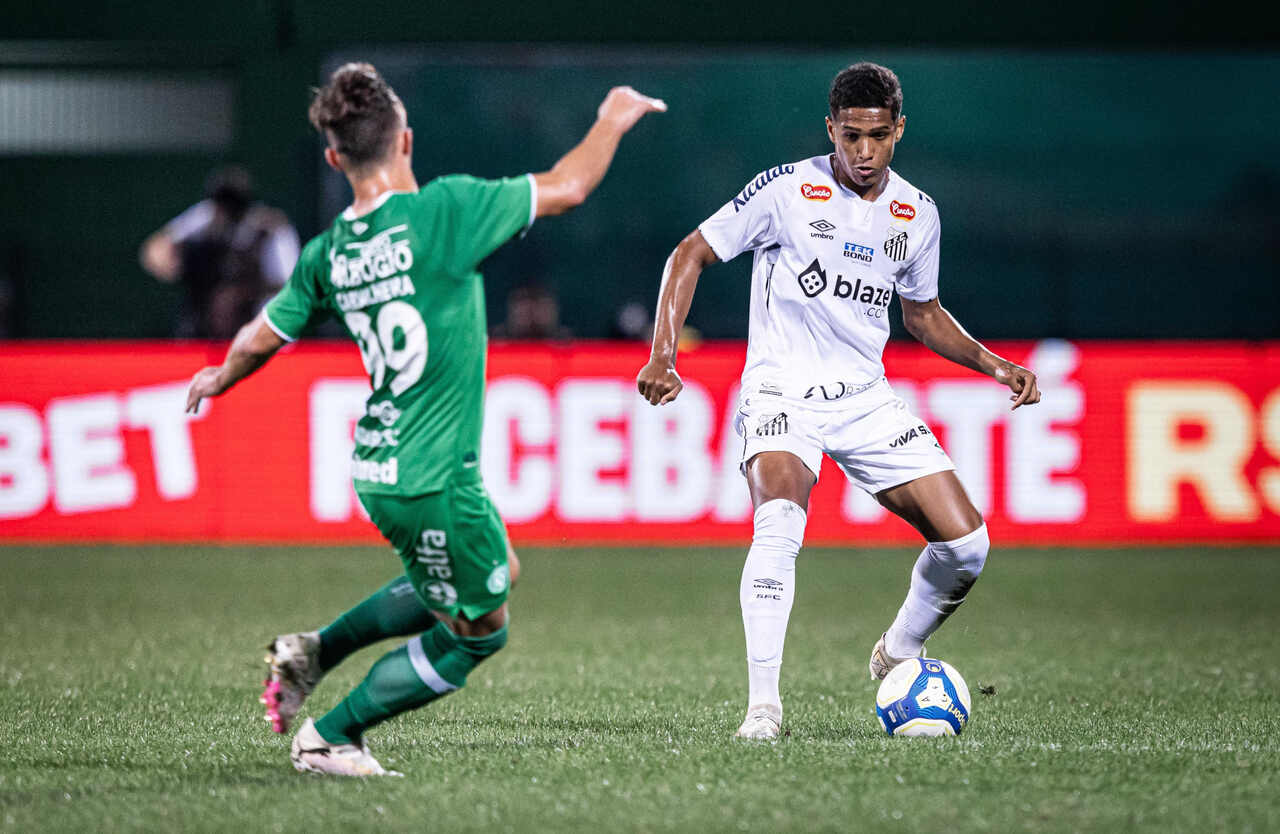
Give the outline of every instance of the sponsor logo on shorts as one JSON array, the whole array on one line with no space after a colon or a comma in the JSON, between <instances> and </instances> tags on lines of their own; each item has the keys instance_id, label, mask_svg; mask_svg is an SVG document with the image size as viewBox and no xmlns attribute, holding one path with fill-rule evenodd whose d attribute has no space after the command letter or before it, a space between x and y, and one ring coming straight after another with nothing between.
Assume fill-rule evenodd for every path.
<instances>
[{"instance_id":1,"label":"sponsor logo on shorts","mask_svg":"<svg viewBox=\"0 0 1280 834\"><path fill-rule=\"evenodd\" d=\"M901 261L906 257L908 237L907 232L890 226L887 232L886 239L883 245L883 250L888 257L894 261Z\"/></svg>"},{"instance_id":2,"label":"sponsor logo on shorts","mask_svg":"<svg viewBox=\"0 0 1280 834\"><path fill-rule=\"evenodd\" d=\"M354 435L356 445L374 448L385 446L398 446L399 429L392 428L372 430L356 425Z\"/></svg>"},{"instance_id":3,"label":"sponsor logo on shorts","mask_svg":"<svg viewBox=\"0 0 1280 834\"><path fill-rule=\"evenodd\" d=\"M508 565L499 565L493 569L486 581L486 589L493 594L498 594L505 590L509 584L509 569Z\"/></svg>"},{"instance_id":4,"label":"sponsor logo on shorts","mask_svg":"<svg viewBox=\"0 0 1280 834\"><path fill-rule=\"evenodd\" d=\"M779 413L777 414L767 414L760 417L759 423L756 431L756 435L761 437L770 436L779 436L787 433L788 429L788 418L786 413Z\"/></svg>"},{"instance_id":5,"label":"sponsor logo on shorts","mask_svg":"<svg viewBox=\"0 0 1280 834\"><path fill-rule=\"evenodd\" d=\"M811 386L804 395L804 399L820 398L827 401L838 400L861 392L875 385L879 379L870 382L859 384L848 383L841 381L832 382Z\"/></svg>"},{"instance_id":6,"label":"sponsor logo on shorts","mask_svg":"<svg viewBox=\"0 0 1280 834\"><path fill-rule=\"evenodd\" d=\"M425 565L427 574L435 579L450 580L453 576L447 549L446 533L441 530L426 530L421 534L420 543L413 548L417 554L415 561L420 564Z\"/></svg>"},{"instance_id":7,"label":"sponsor logo on shorts","mask_svg":"<svg viewBox=\"0 0 1280 834\"><path fill-rule=\"evenodd\" d=\"M916 208L910 204L893 200L890 204L890 212L893 217L909 221L913 220L916 215Z\"/></svg>"},{"instance_id":8,"label":"sponsor logo on shorts","mask_svg":"<svg viewBox=\"0 0 1280 834\"><path fill-rule=\"evenodd\" d=\"M398 484L398 459L393 457L384 462L368 460L353 460L353 480L392 485Z\"/></svg>"},{"instance_id":9,"label":"sponsor logo on shorts","mask_svg":"<svg viewBox=\"0 0 1280 834\"><path fill-rule=\"evenodd\" d=\"M899 436L890 443L890 447L897 447L904 446L912 440L924 436L931 436L931 432L927 426L921 424L916 427L911 429Z\"/></svg>"},{"instance_id":10,"label":"sponsor logo on shorts","mask_svg":"<svg viewBox=\"0 0 1280 834\"><path fill-rule=\"evenodd\" d=\"M850 242L845 242L843 254L844 257L867 263L872 263L875 251L873 247L866 246Z\"/></svg>"},{"instance_id":11,"label":"sponsor logo on shorts","mask_svg":"<svg viewBox=\"0 0 1280 834\"><path fill-rule=\"evenodd\" d=\"M800 187L801 194L807 199L815 201L826 201L830 199L832 195L832 190L829 186L823 185L815 185L808 183L803 183Z\"/></svg>"},{"instance_id":12,"label":"sponsor logo on shorts","mask_svg":"<svg viewBox=\"0 0 1280 834\"><path fill-rule=\"evenodd\" d=\"M451 583L440 581L436 581L423 584L422 592L429 602L439 607L451 607L456 605L458 597L455 587Z\"/></svg>"},{"instance_id":13,"label":"sponsor logo on shorts","mask_svg":"<svg viewBox=\"0 0 1280 834\"><path fill-rule=\"evenodd\" d=\"M834 240L834 236L828 233L834 230L836 226L824 219L819 219L808 224L817 231L810 233L810 237L828 240Z\"/></svg>"}]
</instances>

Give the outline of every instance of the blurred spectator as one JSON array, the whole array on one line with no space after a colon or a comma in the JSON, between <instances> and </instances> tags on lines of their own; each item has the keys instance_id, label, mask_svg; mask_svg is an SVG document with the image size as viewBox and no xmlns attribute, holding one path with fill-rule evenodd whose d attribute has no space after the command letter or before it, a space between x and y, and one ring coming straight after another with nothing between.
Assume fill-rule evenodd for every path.
<instances>
[{"instance_id":1,"label":"blurred spectator","mask_svg":"<svg viewBox=\"0 0 1280 834\"><path fill-rule=\"evenodd\" d=\"M609 338L649 343L652 339L653 323L649 307L638 301L632 300L624 304L617 309L610 327Z\"/></svg>"},{"instance_id":2,"label":"blurred spectator","mask_svg":"<svg viewBox=\"0 0 1280 834\"><path fill-rule=\"evenodd\" d=\"M515 286L506 297L506 320L490 328L490 336L495 339L512 340L566 340L572 337L571 331L560 323L559 303L553 292L545 285L534 283Z\"/></svg>"},{"instance_id":3,"label":"blurred spectator","mask_svg":"<svg viewBox=\"0 0 1280 834\"><path fill-rule=\"evenodd\" d=\"M24 278L26 271L26 247L20 242L0 245L0 339L14 339L23 336L23 324L25 320L24 287Z\"/></svg>"},{"instance_id":4,"label":"blurred spectator","mask_svg":"<svg viewBox=\"0 0 1280 834\"><path fill-rule=\"evenodd\" d=\"M180 337L228 339L285 283L299 255L299 236L282 211L254 201L253 184L247 170L230 166L214 170L206 183L206 196L146 239L139 252L142 267L163 283L181 282L185 291L184 305L173 334Z\"/></svg>"}]
</instances>

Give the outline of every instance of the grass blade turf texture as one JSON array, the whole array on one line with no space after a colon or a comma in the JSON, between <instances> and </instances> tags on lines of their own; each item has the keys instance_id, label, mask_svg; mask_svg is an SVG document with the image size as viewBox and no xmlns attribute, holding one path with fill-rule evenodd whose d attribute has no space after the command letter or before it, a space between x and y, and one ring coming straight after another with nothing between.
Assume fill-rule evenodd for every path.
<instances>
[{"instance_id":1,"label":"grass blade turf texture","mask_svg":"<svg viewBox=\"0 0 1280 834\"><path fill-rule=\"evenodd\" d=\"M382 764L407 774L404 780L336 781L296 774L289 765L286 739L270 733L260 714L261 647L278 632L318 627L394 575L398 562L383 548L8 547L0 551L0 737L0 831L300 830L322 819L327 830L408 831L924 831L1263 831L1280 829L1280 679L1276 663L1280 549L998 550L969 601L928 644L929 651L960 668L974 690L973 721L958 740L889 739L877 727L867 653L901 601L915 550L804 549L782 673L788 736L776 745L736 744L730 737L745 709L745 668L737 591L744 549L523 550L524 576L514 593L510 647L476 671L467 690L379 728L369 739ZM358 681L381 650L369 648L324 680L303 713L318 715Z\"/></svg>"}]
</instances>

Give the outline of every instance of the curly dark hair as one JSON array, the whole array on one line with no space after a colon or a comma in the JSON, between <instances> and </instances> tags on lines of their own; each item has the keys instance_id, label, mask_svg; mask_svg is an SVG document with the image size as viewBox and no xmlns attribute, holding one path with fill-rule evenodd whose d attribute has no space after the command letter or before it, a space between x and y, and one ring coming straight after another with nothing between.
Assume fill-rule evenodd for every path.
<instances>
[{"instance_id":1,"label":"curly dark hair","mask_svg":"<svg viewBox=\"0 0 1280 834\"><path fill-rule=\"evenodd\" d=\"M358 167L380 159L385 155L400 124L400 98L370 63L347 63L335 70L324 87L316 89L308 113L311 124L327 138L337 151Z\"/></svg>"},{"instance_id":2,"label":"curly dark hair","mask_svg":"<svg viewBox=\"0 0 1280 834\"><path fill-rule=\"evenodd\" d=\"M900 81L894 72L886 67L868 62L860 62L847 67L836 75L832 82L829 95L829 106L833 118L842 109L851 107L858 108L888 108L895 122L902 114L903 96Z\"/></svg>"}]
</instances>

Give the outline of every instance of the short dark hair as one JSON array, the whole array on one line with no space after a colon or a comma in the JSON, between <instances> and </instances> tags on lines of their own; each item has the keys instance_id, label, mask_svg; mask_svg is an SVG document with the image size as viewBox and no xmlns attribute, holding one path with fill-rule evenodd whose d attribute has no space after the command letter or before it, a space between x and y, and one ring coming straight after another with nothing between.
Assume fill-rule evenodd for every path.
<instances>
[{"instance_id":1,"label":"short dark hair","mask_svg":"<svg viewBox=\"0 0 1280 834\"><path fill-rule=\"evenodd\" d=\"M358 166L381 159L386 153L400 124L400 98L370 63L347 63L335 70L325 86L316 90L308 112L310 123L333 144L336 150Z\"/></svg>"},{"instance_id":2,"label":"short dark hair","mask_svg":"<svg viewBox=\"0 0 1280 834\"><path fill-rule=\"evenodd\" d=\"M254 200L254 189L252 177L245 168L235 165L228 165L213 170L205 181L205 195L236 221L245 214Z\"/></svg>"},{"instance_id":3,"label":"short dark hair","mask_svg":"<svg viewBox=\"0 0 1280 834\"><path fill-rule=\"evenodd\" d=\"M830 114L835 117L843 108L888 108L895 122L902 114L903 96L900 81L894 72L886 67L868 62L860 62L847 67L836 75L832 82L829 95Z\"/></svg>"}]
</instances>

